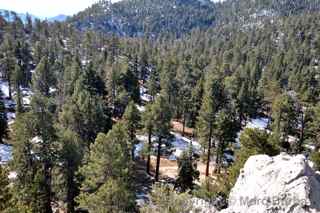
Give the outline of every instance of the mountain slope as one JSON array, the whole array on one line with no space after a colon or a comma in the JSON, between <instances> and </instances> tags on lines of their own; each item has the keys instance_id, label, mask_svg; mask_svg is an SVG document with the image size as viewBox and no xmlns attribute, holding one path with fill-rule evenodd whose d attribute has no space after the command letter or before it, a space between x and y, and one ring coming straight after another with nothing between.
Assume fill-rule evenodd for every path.
<instances>
[{"instance_id":1,"label":"mountain slope","mask_svg":"<svg viewBox=\"0 0 320 213\"><path fill-rule=\"evenodd\" d=\"M28 15L31 19L33 21L37 19L39 19L39 18L33 15L24 13L15 13L17 12L1 9L0 10L0 16L3 16L6 21L13 21L15 18L15 16L19 17L22 21L23 22L25 23L27 20Z\"/></svg>"},{"instance_id":2,"label":"mountain slope","mask_svg":"<svg viewBox=\"0 0 320 213\"><path fill-rule=\"evenodd\" d=\"M108 1L104 0L95 4L89 8L73 17L70 22L79 29L84 30L89 29L98 30L104 32L111 32L119 35L136 36L147 33L154 34L164 33L168 32L177 34L178 36L195 28L207 28L215 24L214 16L215 12L213 3L208 0L160 0L125 0L112 4Z\"/></svg>"},{"instance_id":3,"label":"mountain slope","mask_svg":"<svg viewBox=\"0 0 320 213\"><path fill-rule=\"evenodd\" d=\"M198 0L124 0L113 4L106 0L102 0L87 9L79 13L68 21L82 31L87 29L96 30L106 33L113 33L124 36L136 36L148 34L157 36L162 33L172 33L180 36L196 28L206 29L221 24L239 24L243 25L252 23L262 19L275 18L285 16L295 15L301 13L319 11L320 7L320 0L226 0L220 1Z\"/></svg>"},{"instance_id":4,"label":"mountain slope","mask_svg":"<svg viewBox=\"0 0 320 213\"><path fill-rule=\"evenodd\" d=\"M48 19L49 22L55 22L53 21L61 22L65 21L68 17L68 16L62 14L49 18Z\"/></svg>"}]
</instances>

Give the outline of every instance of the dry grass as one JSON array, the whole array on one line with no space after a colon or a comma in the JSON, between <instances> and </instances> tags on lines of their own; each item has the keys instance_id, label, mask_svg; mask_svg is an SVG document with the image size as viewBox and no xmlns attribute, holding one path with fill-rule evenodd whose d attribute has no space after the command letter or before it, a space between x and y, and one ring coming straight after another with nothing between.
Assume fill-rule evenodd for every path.
<instances>
[{"instance_id":1,"label":"dry grass","mask_svg":"<svg viewBox=\"0 0 320 213\"><path fill-rule=\"evenodd\" d=\"M178 174L178 166L177 161L172 161L165 158L161 157L160 164L160 173L161 177L163 177L176 178ZM200 161L198 161L197 164L197 169L199 170L200 174L200 181L202 182L205 178L205 176L206 164ZM153 170L155 170L156 164L156 156L151 156L151 163ZM211 177L213 177L212 173L214 169L214 165L212 163L210 166L210 171Z\"/></svg>"},{"instance_id":2,"label":"dry grass","mask_svg":"<svg viewBox=\"0 0 320 213\"><path fill-rule=\"evenodd\" d=\"M183 130L183 125L181 121L177 120L172 120L174 121L171 121L172 130L175 132L182 134ZM185 127L185 135L191 137L193 134L194 130L193 128Z\"/></svg>"}]
</instances>

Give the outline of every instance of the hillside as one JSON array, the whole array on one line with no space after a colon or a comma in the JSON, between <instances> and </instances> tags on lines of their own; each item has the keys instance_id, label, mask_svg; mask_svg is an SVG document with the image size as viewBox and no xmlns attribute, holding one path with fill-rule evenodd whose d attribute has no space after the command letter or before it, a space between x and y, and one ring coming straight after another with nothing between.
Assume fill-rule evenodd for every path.
<instances>
[{"instance_id":1,"label":"hillside","mask_svg":"<svg viewBox=\"0 0 320 213\"><path fill-rule=\"evenodd\" d=\"M0 17L0 212L89 212L171 213L212 212L249 212L256 213L255 208L264 213L269 206L237 206L233 201L244 196L262 198L289 193L307 198L308 203L317 200L316 205L301 205L295 202L291 205L281 204L282 212L302 212L301 208L315 208L319 213L319 195L313 195L311 187L319 194L319 179L320 162L320 0L227 0L220 3L204 0L126 0L113 4L103 0L61 23L42 20L23 22L18 15L13 20L5 21L4 17Z\"/></svg>"},{"instance_id":2,"label":"hillside","mask_svg":"<svg viewBox=\"0 0 320 213\"><path fill-rule=\"evenodd\" d=\"M160 1L156 0L125 0L112 4L105 0L103 0L93 5L89 8L81 12L73 17L70 22L79 29L84 30L91 29L109 33L111 32L119 35L136 36L148 33L152 34L166 33L168 32L180 35L189 31L195 28L207 28L214 25L215 21L215 11L214 4L208 0L197 1L199 0L164 0Z\"/></svg>"},{"instance_id":3,"label":"hillside","mask_svg":"<svg viewBox=\"0 0 320 213\"><path fill-rule=\"evenodd\" d=\"M89 8L79 13L69 20L75 27L83 31L88 29L95 30L106 33L112 33L123 36L134 36L149 35L156 36L163 33L168 33L173 34L179 37L184 34L196 29L207 29L217 25L230 24L239 24L246 25L267 19L276 19L281 17L313 12L319 10L319 0L304 0L300 1L282 0L256 0L252 1L244 0L227 0L223 1L197 0L165 0L161 1L155 0L124 0L113 4L106 0L102 0Z\"/></svg>"}]
</instances>

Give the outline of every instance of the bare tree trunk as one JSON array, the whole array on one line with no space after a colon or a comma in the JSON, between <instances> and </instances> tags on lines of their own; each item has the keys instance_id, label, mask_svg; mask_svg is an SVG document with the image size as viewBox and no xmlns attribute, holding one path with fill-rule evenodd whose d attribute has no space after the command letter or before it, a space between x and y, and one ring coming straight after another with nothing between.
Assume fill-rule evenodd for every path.
<instances>
[{"instance_id":1,"label":"bare tree trunk","mask_svg":"<svg viewBox=\"0 0 320 213\"><path fill-rule=\"evenodd\" d=\"M150 176L150 171L151 157L151 153L150 155L151 151L151 132L149 129L148 138L148 150L147 165L147 172Z\"/></svg>"},{"instance_id":2,"label":"bare tree trunk","mask_svg":"<svg viewBox=\"0 0 320 213\"><path fill-rule=\"evenodd\" d=\"M299 150L298 151L299 153L302 152L302 148L304 140L304 130L305 126L304 113L302 108L301 123L300 137L299 141L300 139L299 144L299 148L298 146Z\"/></svg>"},{"instance_id":3,"label":"bare tree trunk","mask_svg":"<svg viewBox=\"0 0 320 213\"><path fill-rule=\"evenodd\" d=\"M12 94L11 83L11 79L10 81L11 77L9 75L8 77L8 86L9 98L12 99Z\"/></svg>"},{"instance_id":4,"label":"bare tree trunk","mask_svg":"<svg viewBox=\"0 0 320 213\"><path fill-rule=\"evenodd\" d=\"M207 159L206 172L205 174L207 178L209 175L210 163L211 149L212 131L213 131L212 128L212 124L210 124L210 130L209 135L208 148Z\"/></svg>"},{"instance_id":5,"label":"bare tree trunk","mask_svg":"<svg viewBox=\"0 0 320 213\"><path fill-rule=\"evenodd\" d=\"M184 111L183 116L183 127L182 136L185 136L185 125L186 120L185 116L186 118L186 114Z\"/></svg>"},{"instance_id":6,"label":"bare tree trunk","mask_svg":"<svg viewBox=\"0 0 320 213\"><path fill-rule=\"evenodd\" d=\"M50 213L52 213L51 202L51 174L50 163L46 161L44 163L44 170L45 186L44 185L45 193L45 212Z\"/></svg>"},{"instance_id":7,"label":"bare tree trunk","mask_svg":"<svg viewBox=\"0 0 320 213\"><path fill-rule=\"evenodd\" d=\"M158 181L159 181L159 173L160 163L161 147L162 144L161 143L162 138L160 136L159 138L158 147L157 158L156 169L155 180Z\"/></svg>"}]
</instances>

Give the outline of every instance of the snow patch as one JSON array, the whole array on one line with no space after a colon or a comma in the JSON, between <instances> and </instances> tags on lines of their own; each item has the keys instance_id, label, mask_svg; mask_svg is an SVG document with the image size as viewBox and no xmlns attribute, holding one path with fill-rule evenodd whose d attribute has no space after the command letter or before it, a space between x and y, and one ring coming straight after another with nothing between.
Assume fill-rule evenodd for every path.
<instances>
[{"instance_id":1,"label":"snow patch","mask_svg":"<svg viewBox=\"0 0 320 213\"><path fill-rule=\"evenodd\" d=\"M12 146L7 145L3 144L0 144L0 164L4 164L11 160L12 158Z\"/></svg>"}]
</instances>

